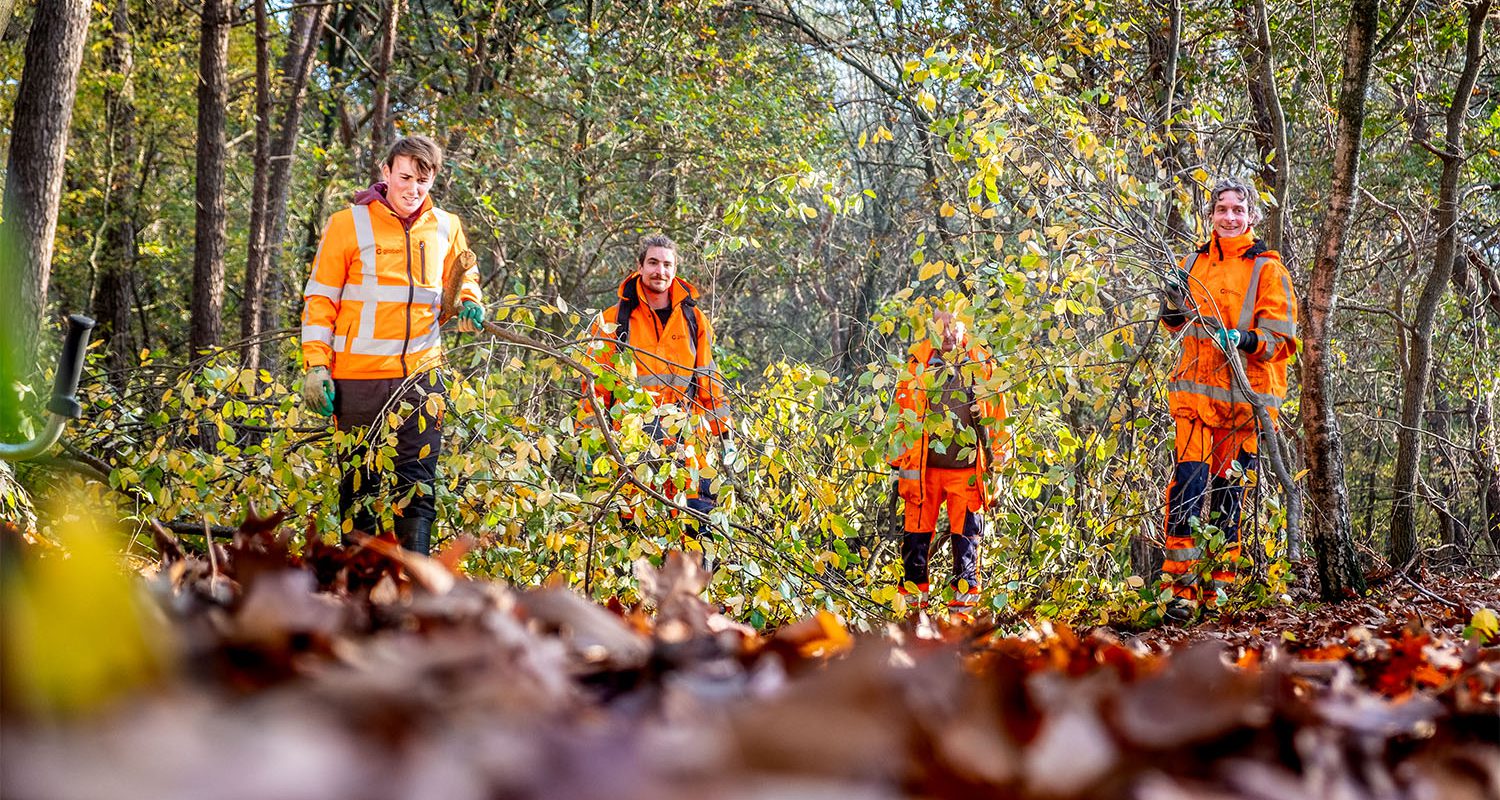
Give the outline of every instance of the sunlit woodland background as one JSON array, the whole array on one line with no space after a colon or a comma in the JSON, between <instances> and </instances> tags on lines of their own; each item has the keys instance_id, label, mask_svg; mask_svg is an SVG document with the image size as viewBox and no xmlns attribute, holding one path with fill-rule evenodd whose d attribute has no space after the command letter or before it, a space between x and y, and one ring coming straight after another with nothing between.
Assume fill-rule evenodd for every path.
<instances>
[{"instance_id":1,"label":"sunlit woodland background","mask_svg":"<svg viewBox=\"0 0 1500 800\"><path fill-rule=\"evenodd\" d=\"M559 581L601 598L636 593L627 563L679 545L684 520L651 505L639 531L619 526L620 473L673 472L650 458L638 421L621 430L630 464L603 457L584 475L584 452L603 453L601 437L574 428L579 375L566 365L594 312L610 303L642 233L664 231L683 245L682 275L703 289L749 470L718 479L723 499L705 545L723 566L709 593L742 619L761 625L832 607L863 625L897 606L896 514L887 467L890 392L908 344L925 334L926 298L965 307L975 336L998 356L993 389L1009 397L1017 454L983 551L984 604L1073 619L1137 618L1151 609L1172 440L1164 386L1176 345L1155 323L1162 274L1203 236L1204 185L1221 174L1254 178L1272 209L1257 231L1279 249L1295 280L1308 347L1299 358L1281 432L1300 508L1268 472L1250 490L1253 586L1240 601L1276 602L1293 580L1347 592L1373 563L1494 564L1500 549L1500 463L1494 417L1500 357L1500 63L1484 49L1499 25L1487 2L981 2L972 0L506 1L103 0L89 10L51 256L16 258L19 231L7 200L7 340L21 367L55 360L61 312L89 313L100 323L81 395L87 410L52 456L0 471L6 514L50 537L80 502L103 507L123 552L151 558L150 519L198 543L256 511L283 509L306 535L336 536L326 422L301 406L297 323L306 271L326 218L371 180L377 157L397 134L429 133L448 150L433 196L462 219L479 260L490 314L537 346L451 334L446 448L440 468L438 545L472 535L466 571L523 585ZM11 146L18 130L43 123L16 110L30 34L50 4L21 1L0 38L0 136L7 151L7 194L34 162ZM45 375L31 393L6 394L8 437L23 438L39 423Z\"/></svg>"}]
</instances>

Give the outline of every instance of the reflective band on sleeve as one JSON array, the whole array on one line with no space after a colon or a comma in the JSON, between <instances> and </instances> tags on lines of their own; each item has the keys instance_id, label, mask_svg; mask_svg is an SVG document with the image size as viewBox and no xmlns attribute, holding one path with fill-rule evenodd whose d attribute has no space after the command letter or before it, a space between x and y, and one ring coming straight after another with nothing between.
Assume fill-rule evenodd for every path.
<instances>
[{"instance_id":1,"label":"reflective band on sleeve","mask_svg":"<svg viewBox=\"0 0 1500 800\"><path fill-rule=\"evenodd\" d=\"M1201 558L1201 549L1195 548L1189 549L1168 549L1164 551L1164 556L1165 560L1170 561L1185 562L1196 561Z\"/></svg>"},{"instance_id":2,"label":"reflective band on sleeve","mask_svg":"<svg viewBox=\"0 0 1500 800\"><path fill-rule=\"evenodd\" d=\"M336 303L340 302L342 297L343 291L342 287L337 287L322 283L310 277L304 288L304 296L321 296L329 299Z\"/></svg>"},{"instance_id":3,"label":"reflective band on sleeve","mask_svg":"<svg viewBox=\"0 0 1500 800\"><path fill-rule=\"evenodd\" d=\"M1255 261L1245 295L1237 327L1242 331L1251 329L1255 321L1255 309L1258 297L1258 284L1265 264L1269 262L1269 256L1258 256Z\"/></svg>"},{"instance_id":4,"label":"reflective band on sleeve","mask_svg":"<svg viewBox=\"0 0 1500 800\"><path fill-rule=\"evenodd\" d=\"M920 470L902 469L898 471L898 478L902 480L921 480L921 475Z\"/></svg>"},{"instance_id":5,"label":"reflective band on sleeve","mask_svg":"<svg viewBox=\"0 0 1500 800\"><path fill-rule=\"evenodd\" d=\"M333 341L333 331L330 327L315 325L303 325L301 329L301 338L304 343L311 342L320 342L331 346Z\"/></svg>"},{"instance_id":6,"label":"reflective band on sleeve","mask_svg":"<svg viewBox=\"0 0 1500 800\"><path fill-rule=\"evenodd\" d=\"M1185 380L1169 381L1168 387L1170 391L1194 394L1229 403L1249 403L1253 401L1268 408L1279 408L1283 402L1281 398L1271 394L1249 393L1248 397L1242 392Z\"/></svg>"},{"instance_id":7,"label":"reflective band on sleeve","mask_svg":"<svg viewBox=\"0 0 1500 800\"><path fill-rule=\"evenodd\" d=\"M1261 321L1258 326L1259 327L1276 334L1289 337L1295 337L1297 334L1297 323L1287 320L1277 320L1272 319Z\"/></svg>"},{"instance_id":8,"label":"reflective band on sleeve","mask_svg":"<svg viewBox=\"0 0 1500 800\"><path fill-rule=\"evenodd\" d=\"M704 416L711 421L718 421L727 417L728 416L728 412L727 408L719 407L715 407L715 408L708 410Z\"/></svg>"}]
</instances>

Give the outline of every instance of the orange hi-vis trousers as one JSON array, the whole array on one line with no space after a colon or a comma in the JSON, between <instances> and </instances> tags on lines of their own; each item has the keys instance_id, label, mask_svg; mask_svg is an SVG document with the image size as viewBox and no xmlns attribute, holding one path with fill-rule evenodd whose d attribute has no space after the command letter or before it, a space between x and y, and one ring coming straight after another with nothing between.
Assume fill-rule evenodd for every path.
<instances>
[{"instance_id":1,"label":"orange hi-vis trousers","mask_svg":"<svg viewBox=\"0 0 1500 800\"><path fill-rule=\"evenodd\" d=\"M1176 466L1166 494L1164 575L1162 585L1170 588L1175 596L1190 601L1214 602L1220 589L1229 590L1235 578L1234 566L1241 554L1241 523L1243 488L1240 478L1229 476L1235 463L1240 463L1243 472L1253 469L1256 463L1257 441L1254 425L1233 429L1210 428L1195 418L1177 417L1176 422ZM1221 552L1205 553L1207 538L1194 533L1194 521L1215 525L1223 532L1225 544ZM1200 562L1208 555L1213 564L1206 584ZM1200 518L1206 494L1209 506L1209 517L1205 522Z\"/></svg>"},{"instance_id":2,"label":"orange hi-vis trousers","mask_svg":"<svg viewBox=\"0 0 1500 800\"><path fill-rule=\"evenodd\" d=\"M922 497L905 499L905 532L902 543L903 581L901 592L906 593L905 583L914 583L922 594L929 591L929 556L941 509L945 509L954 562L952 585L955 593L949 608L960 609L975 606L979 600L978 545L982 530L980 513L984 506L982 494L975 478L975 468L947 469L929 467L922 472Z\"/></svg>"}]
</instances>

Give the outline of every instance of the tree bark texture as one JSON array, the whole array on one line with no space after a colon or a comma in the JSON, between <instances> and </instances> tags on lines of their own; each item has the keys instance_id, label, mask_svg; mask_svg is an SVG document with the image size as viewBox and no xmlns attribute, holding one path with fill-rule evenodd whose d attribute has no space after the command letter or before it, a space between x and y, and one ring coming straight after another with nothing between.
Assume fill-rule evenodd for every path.
<instances>
[{"instance_id":1,"label":"tree bark texture","mask_svg":"<svg viewBox=\"0 0 1500 800\"><path fill-rule=\"evenodd\" d=\"M231 6L228 0L204 0L202 7L199 71L197 93L196 205L194 270L190 328L190 346L193 352L217 346L221 341L224 285L224 262L226 242L225 166L226 156L225 125L227 98L227 51Z\"/></svg>"},{"instance_id":2,"label":"tree bark texture","mask_svg":"<svg viewBox=\"0 0 1500 800\"><path fill-rule=\"evenodd\" d=\"M280 128L271 146L267 212L268 229L267 270L264 291L265 299L257 332L281 329L285 323L283 299L285 288L281 267L282 244L286 235L287 208L298 136L310 78L330 8L325 5L298 8L294 13L289 43L281 64L282 89ZM261 348L259 361L261 366L275 372L279 369L280 353L274 348Z\"/></svg>"},{"instance_id":3,"label":"tree bark texture","mask_svg":"<svg viewBox=\"0 0 1500 800\"><path fill-rule=\"evenodd\" d=\"M104 342L106 366L114 386L123 387L126 370L136 361L131 324L132 300L137 254L135 238L136 196L136 110L134 80L133 38L128 0L117 0L112 13L110 39L104 53L104 69L119 82L108 84L104 93L109 171L103 244L98 261L98 281L93 300L93 312L98 326L93 334Z\"/></svg>"},{"instance_id":4,"label":"tree bark texture","mask_svg":"<svg viewBox=\"0 0 1500 800\"><path fill-rule=\"evenodd\" d=\"M1460 210L1459 180L1466 160L1462 140L1464 124L1483 58L1484 23L1492 2L1488 0L1467 4L1467 38L1463 68L1446 114L1446 131L1439 155L1442 165L1434 222L1437 234L1433 264L1415 308L1404 376L1401 419L1397 437L1398 450L1394 478L1394 500L1387 549L1388 561L1398 569L1410 563L1417 551L1416 510L1417 469L1422 459L1423 443L1420 433L1432 368L1432 335L1438 308L1449 284L1458 247L1458 222Z\"/></svg>"},{"instance_id":5,"label":"tree bark texture","mask_svg":"<svg viewBox=\"0 0 1500 800\"><path fill-rule=\"evenodd\" d=\"M24 63L13 111L3 204L5 252L0 253L4 278L0 291L0 307L11 333L11 377L25 379L35 373L37 340L45 309L70 128L91 7L87 0L38 0L24 50ZM2 404L12 413L19 411L19 403L8 400Z\"/></svg>"},{"instance_id":6,"label":"tree bark texture","mask_svg":"<svg viewBox=\"0 0 1500 800\"><path fill-rule=\"evenodd\" d=\"M1308 480L1310 538L1315 552L1321 595L1329 601L1362 591L1365 583L1353 549L1342 439L1329 384L1331 325L1343 249L1358 196L1359 166L1366 93L1373 57L1373 41L1378 18L1378 0L1353 0L1348 25L1328 209L1321 226L1307 293L1303 303L1302 410Z\"/></svg>"},{"instance_id":7,"label":"tree bark texture","mask_svg":"<svg viewBox=\"0 0 1500 800\"><path fill-rule=\"evenodd\" d=\"M1178 108L1178 64L1183 24L1182 0L1153 0L1151 12L1161 20L1161 30L1147 33L1149 72L1156 86L1157 134L1160 141L1162 171L1171 200L1168 205L1166 223L1173 245L1192 243L1193 233L1181 209L1182 192L1181 181L1187 132L1173 121Z\"/></svg>"},{"instance_id":8,"label":"tree bark texture","mask_svg":"<svg viewBox=\"0 0 1500 800\"><path fill-rule=\"evenodd\" d=\"M373 180L380 180L380 167L386 150L392 142L389 136L391 125L389 117L390 69L393 62L401 8L401 0L389 0L382 22L380 47L374 65L374 98L370 117L371 169Z\"/></svg>"},{"instance_id":9,"label":"tree bark texture","mask_svg":"<svg viewBox=\"0 0 1500 800\"><path fill-rule=\"evenodd\" d=\"M1260 172L1261 180L1274 196L1275 202L1267 205L1266 218L1258 230L1271 248L1278 251L1289 269L1293 266L1294 257L1285 234L1284 210L1290 206L1292 179L1288 157L1287 127L1275 75L1275 65L1265 0L1255 0L1243 7L1244 41L1242 51L1249 77L1249 95L1255 123L1254 133L1262 165Z\"/></svg>"},{"instance_id":10,"label":"tree bark texture","mask_svg":"<svg viewBox=\"0 0 1500 800\"><path fill-rule=\"evenodd\" d=\"M240 334L243 345L242 353L245 367L253 371L259 370L260 344L256 339L261 329L261 316L264 303L264 287L268 265L268 186L270 177L272 120L271 64L269 18L266 0L253 0L255 33L255 110L253 172L249 228L247 235L247 249L240 314Z\"/></svg>"}]
</instances>

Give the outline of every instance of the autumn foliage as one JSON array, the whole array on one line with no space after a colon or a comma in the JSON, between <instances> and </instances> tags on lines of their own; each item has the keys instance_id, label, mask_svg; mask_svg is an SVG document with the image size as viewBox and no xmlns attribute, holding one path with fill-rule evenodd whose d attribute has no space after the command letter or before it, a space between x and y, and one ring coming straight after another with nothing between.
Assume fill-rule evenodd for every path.
<instances>
[{"instance_id":1,"label":"autumn foliage","mask_svg":"<svg viewBox=\"0 0 1500 800\"><path fill-rule=\"evenodd\" d=\"M99 611L119 626L152 619L138 629L156 667L113 682L110 699L85 708L17 685L17 662L38 655L28 640L9 637L1 762L8 797L205 797L992 797L1041 798L1334 797L1485 798L1500 786L1500 651L1411 621L1352 628L1314 642L1253 646L1203 642L1164 652L1144 638L1045 623L999 629L991 619L958 626L915 617L875 635L854 635L826 612L763 634L727 618L700 596L706 577L696 560L676 553L634 565L645 602L595 604L563 588L518 589L462 577L451 570L457 551L435 561L413 556L380 539L347 549L311 542L301 554L279 518L249 520L209 557L188 553L163 529L156 534L162 558L142 575L138 618L123 608ZM27 549L9 583L12 601L40 588L49 554ZM16 631L15 603L7 603L7 631ZM100 658L83 647L72 658Z\"/></svg>"}]
</instances>

